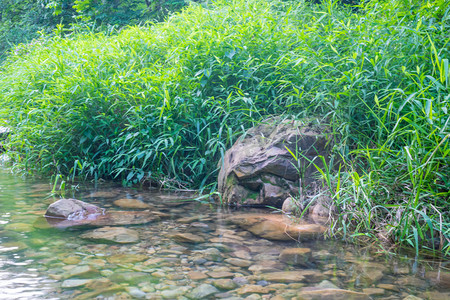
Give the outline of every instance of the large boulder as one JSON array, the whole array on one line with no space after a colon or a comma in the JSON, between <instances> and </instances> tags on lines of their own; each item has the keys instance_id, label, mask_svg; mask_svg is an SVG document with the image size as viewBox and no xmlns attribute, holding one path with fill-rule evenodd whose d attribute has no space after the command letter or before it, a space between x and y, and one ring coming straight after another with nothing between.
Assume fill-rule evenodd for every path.
<instances>
[{"instance_id":1,"label":"large boulder","mask_svg":"<svg viewBox=\"0 0 450 300\"><path fill-rule=\"evenodd\" d=\"M317 182L316 176L317 170L314 164L323 168L322 160L318 156L328 159L331 146L331 138L326 127L318 125L309 120L282 120L276 118L265 121L249 130L241 137L236 142L225 154L218 177L218 189L225 203L238 206L243 205L260 206L267 205L281 207L285 199L291 195L298 195L300 188L305 188ZM294 159L294 154L299 160Z\"/></svg>"}]
</instances>

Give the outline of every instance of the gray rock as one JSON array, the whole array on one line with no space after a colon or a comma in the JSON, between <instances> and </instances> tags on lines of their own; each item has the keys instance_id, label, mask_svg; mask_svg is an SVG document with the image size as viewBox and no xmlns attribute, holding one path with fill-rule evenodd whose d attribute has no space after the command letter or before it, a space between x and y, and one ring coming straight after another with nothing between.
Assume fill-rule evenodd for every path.
<instances>
[{"instance_id":1,"label":"gray rock","mask_svg":"<svg viewBox=\"0 0 450 300\"><path fill-rule=\"evenodd\" d=\"M104 209L94 205L75 199L60 199L49 206L45 214L46 217L63 219L72 220L92 220L103 214L104 214Z\"/></svg>"},{"instance_id":2,"label":"gray rock","mask_svg":"<svg viewBox=\"0 0 450 300\"><path fill-rule=\"evenodd\" d=\"M139 299L144 299L146 297L146 293L135 287L129 287L127 290L128 293L133 297Z\"/></svg>"},{"instance_id":3,"label":"gray rock","mask_svg":"<svg viewBox=\"0 0 450 300\"><path fill-rule=\"evenodd\" d=\"M122 283L127 282L125 283L135 284L141 282L148 281L152 277L148 274L143 272L135 272L129 271L131 272L117 272L113 274L109 277L110 280L118 283Z\"/></svg>"},{"instance_id":4,"label":"gray rock","mask_svg":"<svg viewBox=\"0 0 450 300\"><path fill-rule=\"evenodd\" d=\"M328 159L331 146L330 139L326 128L313 124L307 120L280 120L276 118L264 121L259 125L248 130L246 134L237 140L235 144L225 154L221 167L218 179L218 189L225 203L233 205L268 205L281 207L284 200L290 195L297 195L299 190L299 180L305 186L316 182L314 176L317 171L314 165L310 161L322 168L322 162L318 158L319 154ZM291 153L297 154L298 163Z\"/></svg>"},{"instance_id":5,"label":"gray rock","mask_svg":"<svg viewBox=\"0 0 450 300\"><path fill-rule=\"evenodd\" d=\"M213 286L209 284L201 284L201 285L193 289L187 296L191 299L203 299L210 296L215 294L219 292L219 290Z\"/></svg>"},{"instance_id":6,"label":"gray rock","mask_svg":"<svg viewBox=\"0 0 450 300\"><path fill-rule=\"evenodd\" d=\"M61 288L71 288L80 287L85 285L91 281L90 279L68 279L64 281L63 282L61 286L63 287Z\"/></svg>"},{"instance_id":7,"label":"gray rock","mask_svg":"<svg viewBox=\"0 0 450 300\"><path fill-rule=\"evenodd\" d=\"M94 218L83 219L79 220L72 220L62 219L50 217L51 218L46 218L47 226L51 226L59 228L78 227L91 227L112 226L133 225L137 225L149 223L155 221L160 220L160 215L158 212L142 211L110 211L112 212L107 212ZM35 227L40 226L37 228L46 228L40 224L34 224Z\"/></svg>"},{"instance_id":8,"label":"gray rock","mask_svg":"<svg viewBox=\"0 0 450 300\"><path fill-rule=\"evenodd\" d=\"M68 271L63 277L66 278L78 277L79 278L89 278L99 273L98 270L97 270L92 267L87 265L82 265L84 266L78 266Z\"/></svg>"}]
</instances>

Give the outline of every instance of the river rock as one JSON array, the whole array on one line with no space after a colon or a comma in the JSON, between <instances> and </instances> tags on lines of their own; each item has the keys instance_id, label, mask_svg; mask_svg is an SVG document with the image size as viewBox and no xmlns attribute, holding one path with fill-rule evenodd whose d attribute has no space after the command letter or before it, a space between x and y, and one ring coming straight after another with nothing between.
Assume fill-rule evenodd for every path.
<instances>
[{"instance_id":1,"label":"river rock","mask_svg":"<svg viewBox=\"0 0 450 300\"><path fill-rule=\"evenodd\" d=\"M288 264L297 265L307 265L311 260L311 249L307 248L287 248L289 249L285 249L280 253L279 257L280 261L281 261Z\"/></svg>"},{"instance_id":2,"label":"river rock","mask_svg":"<svg viewBox=\"0 0 450 300\"><path fill-rule=\"evenodd\" d=\"M121 227L105 227L97 229L85 233L79 236L84 239L94 240L98 242L110 242L122 244L133 243L139 241L139 236L138 232L134 230Z\"/></svg>"},{"instance_id":3,"label":"river rock","mask_svg":"<svg viewBox=\"0 0 450 300\"><path fill-rule=\"evenodd\" d=\"M317 166L324 167L318 156L320 155L328 159L331 147L330 138L326 128L306 120L282 120L273 118L263 122L259 125L248 130L244 136L240 137L232 147L225 154L218 177L218 188L224 202L233 205L267 205L280 207L285 199L290 195L297 195L299 190L299 182L301 178L302 186L306 186L316 182L314 177L318 170L309 161L313 161ZM292 154L296 154L299 160L297 163Z\"/></svg>"},{"instance_id":4,"label":"river rock","mask_svg":"<svg viewBox=\"0 0 450 300\"><path fill-rule=\"evenodd\" d=\"M231 279L218 279L213 281L213 284L216 288L224 290L230 290L235 289L238 285Z\"/></svg>"},{"instance_id":5,"label":"river rock","mask_svg":"<svg viewBox=\"0 0 450 300\"><path fill-rule=\"evenodd\" d=\"M91 266L87 265L82 265L84 266L77 266L69 270L63 277L67 279L70 278L74 277L81 278L89 278L99 273L98 270L97 270ZM87 283L86 281L85 285Z\"/></svg>"},{"instance_id":6,"label":"river rock","mask_svg":"<svg viewBox=\"0 0 450 300\"><path fill-rule=\"evenodd\" d=\"M142 254L118 254L111 256L107 257L107 261L110 263L115 264L134 263L143 261L149 258L147 257L149 256Z\"/></svg>"},{"instance_id":7,"label":"river rock","mask_svg":"<svg viewBox=\"0 0 450 300\"><path fill-rule=\"evenodd\" d=\"M232 265L240 267L249 267L252 263L251 261L237 258L228 258L224 261Z\"/></svg>"},{"instance_id":8,"label":"river rock","mask_svg":"<svg viewBox=\"0 0 450 300\"><path fill-rule=\"evenodd\" d=\"M46 218L47 223L51 226L59 228L78 227L93 227L112 226L135 225L147 224L148 223L160 220L160 216L157 212L143 211L112 211L96 217L96 219L69 220L54 218ZM43 226L38 227L43 229ZM34 224L35 227L39 225Z\"/></svg>"},{"instance_id":9,"label":"river rock","mask_svg":"<svg viewBox=\"0 0 450 300\"><path fill-rule=\"evenodd\" d=\"M348 290L338 289L323 289L305 288L297 294L300 299L309 300L320 300L324 299L343 300L370 300L371 298L366 294Z\"/></svg>"},{"instance_id":10,"label":"river rock","mask_svg":"<svg viewBox=\"0 0 450 300\"><path fill-rule=\"evenodd\" d=\"M30 232L34 230L34 228L31 224L21 223L9 223L11 224L7 224L5 227L6 230L10 230L12 231L25 233L26 232Z\"/></svg>"},{"instance_id":11,"label":"river rock","mask_svg":"<svg viewBox=\"0 0 450 300\"><path fill-rule=\"evenodd\" d=\"M150 205L139 200L135 199L122 198L124 199L120 199L113 202L113 204L122 208L145 209L147 209L151 207Z\"/></svg>"},{"instance_id":12,"label":"river rock","mask_svg":"<svg viewBox=\"0 0 450 300\"><path fill-rule=\"evenodd\" d=\"M55 218L71 220L94 220L99 216L104 214L104 209L94 205L75 199L61 199L51 204L48 208L44 216L50 218Z\"/></svg>"},{"instance_id":13,"label":"river rock","mask_svg":"<svg viewBox=\"0 0 450 300\"><path fill-rule=\"evenodd\" d=\"M322 272L318 270L306 269L305 270L293 271L289 271L273 272L260 275L261 279L272 282L285 283L295 283L300 282L306 279L307 281L312 282L318 282L326 278L326 276L322 274Z\"/></svg>"},{"instance_id":14,"label":"river rock","mask_svg":"<svg viewBox=\"0 0 450 300\"><path fill-rule=\"evenodd\" d=\"M72 288L79 287L83 286L87 284L92 280L89 279L68 279L64 281L63 281L61 285L62 288Z\"/></svg>"},{"instance_id":15,"label":"river rock","mask_svg":"<svg viewBox=\"0 0 450 300\"><path fill-rule=\"evenodd\" d=\"M209 284L201 284L201 285L193 289L187 296L188 298L193 299L203 299L213 295L219 292L219 290L215 287Z\"/></svg>"},{"instance_id":16,"label":"river rock","mask_svg":"<svg viewBox=\"0 0 450 300\"><path fill-rule=\"evenodd\" d=\"M271 289L260 285L245 285L236 290L237 294L241 295L241 296L253 294L267 294L271 292Z\"/></svg>"},{"instance_id":17,"label":"river rock","mask_svg":"<svg viewBox=\"0 0 450 300\"><path fill-rule=\"evenodd\" d=\"M322 237L327 228L319 224L298 223L294 223L287 217L280 214L243 214L230 217L228 220L233 223L243 228L260 237L271 240L299 240L303 241Z\"/></svg>"},{"instance_id":18,"label":"river rock","mask_svg":"<svg viewBox=\"0 0 450 300\"><path fill-rule=\"evenodd\" d=\"M169 236L171 238L178 242L185 243L200 243L205 242L205 239L202 237L198 235L195 235L191 233L176 233Z\"/></svg>"}]
</instances>

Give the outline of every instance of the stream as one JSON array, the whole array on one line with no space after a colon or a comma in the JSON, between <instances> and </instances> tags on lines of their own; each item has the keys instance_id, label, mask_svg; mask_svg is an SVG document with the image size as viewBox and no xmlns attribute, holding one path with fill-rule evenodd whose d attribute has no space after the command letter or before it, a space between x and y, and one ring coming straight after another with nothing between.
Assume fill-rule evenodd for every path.
<instances>
[{"instance_id":1,"label":"stream","mask_svg":"<svg viewBox=\"0 0 450 300\"><path fill-rule=\"evenodd\" d=\"M258 237L247 231L226 221L230 215L254 213L261 213L262 209L243 209L237 210L191 201L181 201L187 197L182 194L158 192L140 188L126 188L113 183L81 184L75 188L66 187L65 197L79 199L113 211L131 210L113 204L121 198L122 203L138 199L152 210L166 216L157 221L141 225L125 226L138 233L139 239L128 244L110 243L81 238L93 228L61 229L35 225L42 223L44 211L60 197L49 197L52 187L47 180L25 179L14 175L0 164L0 299L236 299L436 299L450 299L450 263L446 261L420 259L403 254L377 253L376 247L364 248L331 239L302 242L292 241L272 241ZM285 249L301 250L308 258L293 261L279 259Z\"/></svg>"}]
</instances>

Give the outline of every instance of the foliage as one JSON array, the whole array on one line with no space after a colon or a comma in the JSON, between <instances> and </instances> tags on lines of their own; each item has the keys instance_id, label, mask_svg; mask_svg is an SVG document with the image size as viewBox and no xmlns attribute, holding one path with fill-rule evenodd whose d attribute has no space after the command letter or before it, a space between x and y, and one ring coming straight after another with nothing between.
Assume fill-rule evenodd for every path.
<instances>
[{"instance_id":1,"label":"foliage","mask_svg":"<svg viewBox=\"0 0 450 300\"><path fill-rule=\"evenodd\" d=\"M339 170L323 172L340 213L333 223L334 233L377 236L382 235L395 242L419 247L438 248L448 254L450 250L449 177L450 104L448 35L450 24L450 6L440 1L421 1L412 14L407 0L371 1L355 9L339 7L332 0L321 6L305 2L240 0L232 1L219 0L209 7L192 5L161 23L127 28L114 35L87 33L42 39L18 49L20 53L11 55L1 71L0 100L4 105L1 115L15 129L7 147L18 168L31 172L100 178L117 178L133 183L148 181L179 187L212 188L217 174L217 163L224 152L244 130L271 115L315 116L331 125L336 134L336 153L344 163Z\"/></svg>"},{"instance_id":2,"label":"foliage","mask_svg":"<svg viewBox=\"0 0 450 300\"><path fill-rule=\"evenodd\" d=\"M51 32L57 23L63 23L71 21L70 12L66 11L57 17L53 16L51 11L45 8L43 0L0 0L0 62L12 45L28 42L40 36L39 31L46 33Z\"/></svg>"},{"instance_id":3,"label":"foliage","mask_svg":"<svg viewBox=\"0 0 450 300\"><path fill-rule=\"evenodd\" d=\"M40 32L48 34L62 25L70 32L69 28L76 29L82 29L87 27L97 31L111 26L119 28L129 25L134 25L148 21L160 21L171 12L179 10L188 3L184 0L70 0L0 0L0 62L12 45L29 42L35 38L40 37Z\"/></svg>"}]
</instances>

